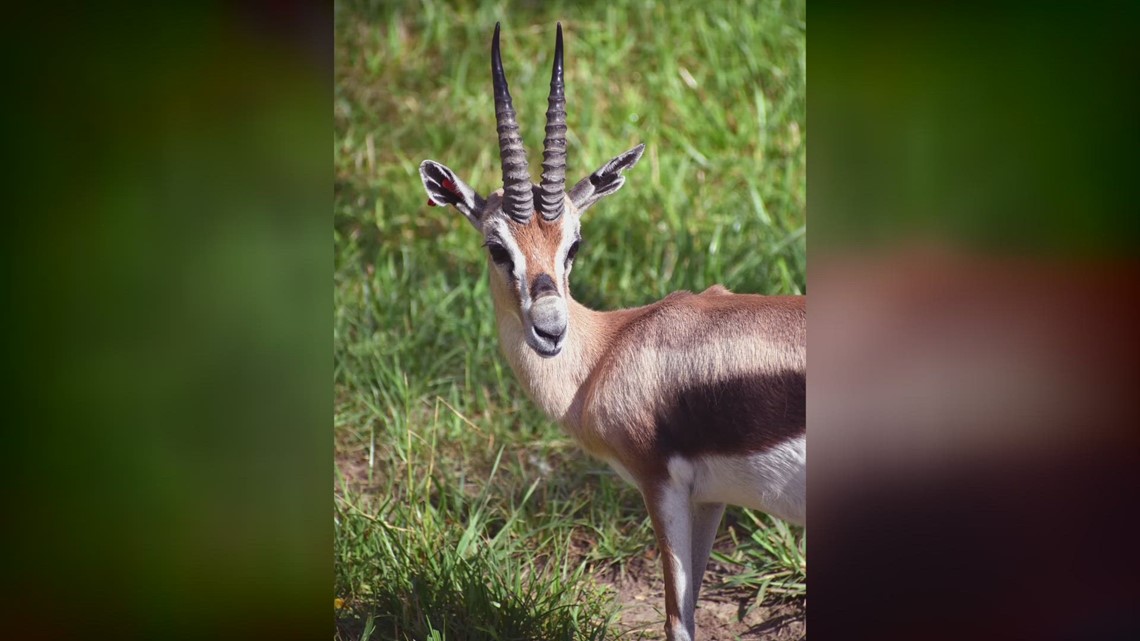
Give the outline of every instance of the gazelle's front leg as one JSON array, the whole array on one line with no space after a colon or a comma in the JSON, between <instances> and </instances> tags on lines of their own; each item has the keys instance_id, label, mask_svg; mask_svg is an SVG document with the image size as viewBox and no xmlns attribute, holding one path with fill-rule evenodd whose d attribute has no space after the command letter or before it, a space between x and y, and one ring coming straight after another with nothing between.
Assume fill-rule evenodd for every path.
<instances>
[{"instance_id":1,"label":"gazelle's front leg","mask_svg":"<svg viewBox=\"0 0 1140 641\"><path fill-rule=\"evenodd\" d=\"M695 633L694 611L696 594L693 578L693 509L688 485L675 484L667 480L657 486L644 488L642 494L648 509L657 539L665 582L666 634L668 641L692 641Z\"/></svg>"}]
</instances>

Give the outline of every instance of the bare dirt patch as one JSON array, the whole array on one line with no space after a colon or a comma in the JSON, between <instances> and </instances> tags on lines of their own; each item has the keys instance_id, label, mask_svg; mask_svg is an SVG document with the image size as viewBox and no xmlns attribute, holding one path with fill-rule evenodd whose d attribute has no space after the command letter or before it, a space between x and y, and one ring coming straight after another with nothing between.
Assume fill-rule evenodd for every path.
<instances>
[{"instance_id":1,"label":"bare dirt patch","mask_svg":"<svg viewBox=\"0 0 1140 641\"><path fill-rule=\"evenodd\" d=\"M703 641L733 641L737 639L783 641L806 639L806 598L751 608L753 599L737 590L719 588L722 579L732 571L715 562L710 562L696 610L697 637ZM630 561L621 573L616 571L598 580L611 586L617 593L616 601L623 605L617 632L625 634L623 638L651 640L664 639L664 600L662 571L658 562L648 557Z\"/></svg>"}]
</instances>

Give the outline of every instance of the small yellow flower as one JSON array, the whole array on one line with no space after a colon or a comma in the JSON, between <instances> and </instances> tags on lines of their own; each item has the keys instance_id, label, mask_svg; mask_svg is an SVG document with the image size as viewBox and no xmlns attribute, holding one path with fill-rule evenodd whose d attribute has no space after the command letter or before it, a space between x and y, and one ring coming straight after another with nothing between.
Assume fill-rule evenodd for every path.
<instances>
[{"instance_id":1,"label":"small yellow flower","mask_svg":"<svg viewBox=\"0 0 1140 641\"><path fill-rule=\"evenodd\" d=\"M334 598L334 608L338 610L343 608L345 602L343 598Z\"/></svg>"}]
</instances>

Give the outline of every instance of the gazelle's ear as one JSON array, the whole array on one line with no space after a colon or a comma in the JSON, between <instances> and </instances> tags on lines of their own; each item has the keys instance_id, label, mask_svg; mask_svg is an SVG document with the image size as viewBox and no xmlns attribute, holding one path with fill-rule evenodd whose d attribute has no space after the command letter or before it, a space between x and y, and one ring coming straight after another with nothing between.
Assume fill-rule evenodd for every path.
<instances>
[{"instance_id":1,"label":"gazelle's ear","mask_svg":"<svg viewBox=\"0 0 1140 641\"><path fill-rule=\"evenodd\" d=\"M645 148L645 144L641 144L636 147L617 156L601 168L582 180L570 190L569 195L579 213L583 212L589 207L603 197L615 192L625 183L625 178L621 175L623 171L632 168L639 160Z\"/></svg>"},{"instance_id":2,"label":"gazelle's ear","mask_svg":"<svg viewBox=\"0 0 1140 641\"><path fill-rule=\"evenodd\" d=\"M429 196L429 205L451 205L464 214L476 228L480 228L480 216L486 200L455 175L455 173L446 166L431 160L426 160L421 163L419 170L423 184Z\"/></svg>"}]
</instances>

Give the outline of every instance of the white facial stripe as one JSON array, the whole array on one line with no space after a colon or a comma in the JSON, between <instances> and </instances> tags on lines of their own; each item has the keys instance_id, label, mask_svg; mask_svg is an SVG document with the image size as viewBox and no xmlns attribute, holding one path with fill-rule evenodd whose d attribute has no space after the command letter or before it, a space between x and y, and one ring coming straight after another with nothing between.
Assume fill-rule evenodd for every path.
<instances>
[{"instance_id":1,"label":"white facial stripe","mask_svg":"<svg viewBox=\"0 0 1140 641\"><path fill-rule=\"evenodd\" d=\"M570 248L579 237L580 223L578 217L567 212L560 219L562 234L561 242L555 259L555 279L557 287L561 291L567 272L566 258ZM569 292L561 292L565 296Z\"/></svg>"},{"instance_id":2,"label":"white facial stripe","mask_svg":"<svg viewBox=\"0 0 1140 641\"><path fill-rule=\"evenodd\" d=\"M524 311L528 309L530 302L528 289L525 285L526 281L526 260L518 245L505 220L496 218L487 222L486 238L494 238L500 241L503 246L510 254L513 266L513 275L519 285L518 289L520 294L521 306Z\"/></svg>"}]
</instances>

